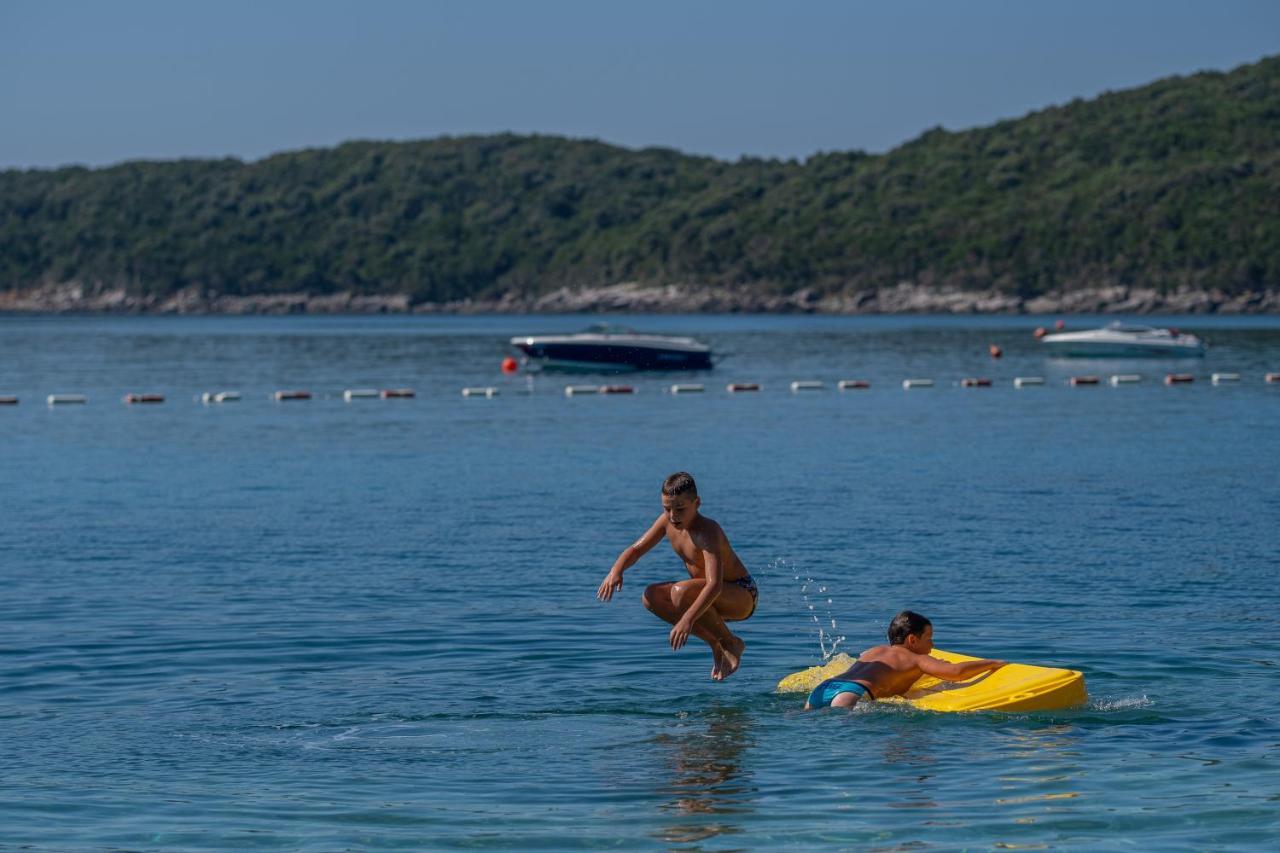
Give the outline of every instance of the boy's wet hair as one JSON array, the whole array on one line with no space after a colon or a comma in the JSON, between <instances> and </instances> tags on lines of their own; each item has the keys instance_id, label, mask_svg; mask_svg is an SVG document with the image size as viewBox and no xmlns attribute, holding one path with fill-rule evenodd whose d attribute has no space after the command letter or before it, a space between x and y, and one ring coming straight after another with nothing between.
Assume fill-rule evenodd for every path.
<instances>
[{"instance_id":1,"label":"boy's wet hair","mask_svg":"<svg viewBox=\"0 0 1280 853\"><path fill-rule=\"evenodd\" d=\"M891 645L903 645L909 635L921 636L927 627L932 624L930 620L924 616L908 610L904 610L893 618L888 628L887 635Z\"/></svg>"},{"instance_id":2,"label":"boy's wet hair","mask_svg":"<svg viewBox=\"0 0 1280 853\"><path fill-rule=\"evenodd\" d=\"M687 472L681 471L672 474L665 479L662 488L662 495L669 497L674 497L684 494L690 494L697 497L697 488L693 477Z\"/></svg>"}]
</instances>

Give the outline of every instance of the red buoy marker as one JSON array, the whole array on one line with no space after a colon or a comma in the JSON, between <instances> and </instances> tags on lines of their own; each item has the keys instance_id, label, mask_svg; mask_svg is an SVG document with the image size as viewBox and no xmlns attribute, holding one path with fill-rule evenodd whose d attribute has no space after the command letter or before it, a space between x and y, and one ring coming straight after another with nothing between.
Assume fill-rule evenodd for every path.
<instances>
[{"instance_id":1,"label":"red buoy marker","mask_svg":"<svg viewBox=\"0 0 1280 853\"><path fill-rule=\"evenodd\" d=\"M504 358L501 364L501 369L504 374L509 375L515 374L518 370L518 363L515 358L509 356Z\"/></svg>"}]
</instances>

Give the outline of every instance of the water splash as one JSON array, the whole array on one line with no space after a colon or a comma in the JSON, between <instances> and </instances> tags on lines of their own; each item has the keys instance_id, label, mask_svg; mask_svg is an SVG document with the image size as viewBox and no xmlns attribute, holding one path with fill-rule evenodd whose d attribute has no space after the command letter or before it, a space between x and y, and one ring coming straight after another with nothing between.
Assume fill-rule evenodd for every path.
<instances>
[{"instance_id":1,"label":"water splash","mask_svg":"<svg viewBox=\"0 0 1280 853\"><path fill-rule=\"evenodd\" d=\"M1119 711L1132 710L1150 707L1154 704L1145 694L1137 697L1126 697L1108 700L1095 699L1089 703L1089 707L1098 711Z\"/></svg>"},{"instance_id":2,"label":"water splash","mask_svg":"<svg viewBox=\"0 0 1280 853\"><path fill-rule=\"evenodd\" d=\"M838 623L832 612L833 600L829 595L827 586L821 584L790 561L779 558L769 563L769 569L780 574L784 572L790 573L799 584L804 607L816 631L822 660L827 661L836 654L841 644L847 638L839 633Z\"/></svg>"}]
</instances>

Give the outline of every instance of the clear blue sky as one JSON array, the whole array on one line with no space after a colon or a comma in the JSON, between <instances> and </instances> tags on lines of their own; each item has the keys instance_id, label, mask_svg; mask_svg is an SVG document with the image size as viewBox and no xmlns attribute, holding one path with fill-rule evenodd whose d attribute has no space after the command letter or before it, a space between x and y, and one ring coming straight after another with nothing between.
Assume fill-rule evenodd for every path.
<instances>
[{"instance_id":1,"label":"clear blue sky","mask_svg":"<svg viewBox=\"0 0 1280 853\"><path fill-rule=\"evenodd\" d=\"M596 138L628 146L659 145L732 159L744 154L800 158L821 150L887 150L935 125L962 130L1050 105L1202 69L1226 70L1280 51L1280 3L1269 0L1070 0L919 0L750 2L559 0L435 2L296 2L225 0L214 2L77 2L0 0L0 168L229 155L245 158L356 139L407 139L511 130Z\"/></svg>"}]
</instances>

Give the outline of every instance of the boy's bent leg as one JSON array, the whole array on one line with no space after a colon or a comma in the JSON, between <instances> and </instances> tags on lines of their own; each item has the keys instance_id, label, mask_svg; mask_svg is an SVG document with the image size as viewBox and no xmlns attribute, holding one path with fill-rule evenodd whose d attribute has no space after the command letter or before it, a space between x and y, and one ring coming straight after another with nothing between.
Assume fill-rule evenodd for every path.
<instances>
[{"instance_id":1,"label":"boy's bent leg","mask_svg":"<svg viewBox=\"0 0 1280 853\"><path fill-rule=\"evenodd\" d=\"M755 597L746 589L735 583L722 583L719 594L713 606L705 611L699 621L706 620L710 629L719 637L723 653L719 663L718 672L713 672L712 678L722 680L733 674L739 668L746 643L742 638L734 634L726 625L726 621L742 621L753 615L756 604Z\"/></svg>"},{"instance_id":2,"label":"boy's bent leg","mask_svg":"<svg viewBox=\"0 0 1280 853\"><path fill-rule=\"evenodd\" d=\"M694 624L695 629L704 628L718 640L719 650L713 645L714 664L710 676L715 680L722 680L737 671L746 644L741 638L733 634L726 624L726 619L743 619L750 615L754 607L754 601L748 592L735 584L721 583L719 594L711 607L707 608ZM705 579L691 579L672 584L671 597L681 615L691 606L705 587Z\"/></svg>"},{"instance_id":3,"label":"boy's bent leg","mask_svg":"<svg viewBox=\"0 0 1280 853\"><path fill-rule=\"evenodd\" d=\"M692 597L688 596L687 590L678 589L680 584L689 582L668 582L653 584L646 588L642 596L642 602L647 609L668 623L673 625L678 622L701 589L695 590ZM719 655L720 637L699 619L692 626L691 632L709 645L715 655Z\"/></svg>"}]
</instances>

